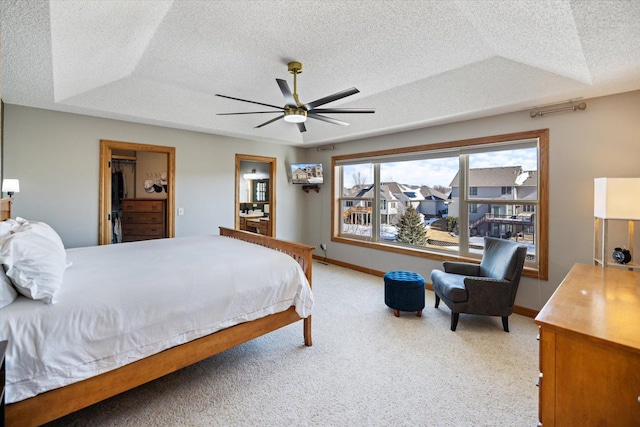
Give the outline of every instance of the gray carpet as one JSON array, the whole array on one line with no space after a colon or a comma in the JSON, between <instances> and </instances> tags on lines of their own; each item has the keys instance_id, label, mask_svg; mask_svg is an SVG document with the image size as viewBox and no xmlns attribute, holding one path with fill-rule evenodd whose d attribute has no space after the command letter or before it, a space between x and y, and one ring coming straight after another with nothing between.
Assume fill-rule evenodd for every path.
<instances>
[{"instance_id":1,"label":"gray carpet","mask_svg":"<svg viewBox=\"0 0 640 427\"><path fill-rule=\"evenodd\" d=\"M314 267L313 347L303 346L301 321L146 385L58 420L51 425L133 426L409 426L535 426L537 422L537 386L538 364L537 329L533 319L515 314L510 317L510 333L503 332L500 317L461 315L456 333L450 331L450 312L444 304L435 310L433 293L428 291L423 318L404 311L398 319L384 303L384 287L382 278L315 262Z\"/></svg>"}]
</instances>

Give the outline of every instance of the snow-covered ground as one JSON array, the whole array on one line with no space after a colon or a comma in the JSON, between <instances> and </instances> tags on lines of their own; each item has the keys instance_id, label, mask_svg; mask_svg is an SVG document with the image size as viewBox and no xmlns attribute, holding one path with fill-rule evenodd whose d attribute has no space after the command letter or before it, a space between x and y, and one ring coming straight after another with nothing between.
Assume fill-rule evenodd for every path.
<instances>
[{"instance_id":1,"label":"snow-covered ground","mask_svg":"<svg viewBox=\"0 0 640 427\"><path fill-rule=\"evenodd\" d=\"M343 232L346 233L361 236L371 237L372 227L363 225L343 224ZM381 224L380 239L388 241L396 241L397 228L394 225ZM484 240L482 236L476 236L468 238L470 245L484 247ZM527 254L531 256L535 256L535 244L527 241L519 241L518 243L527 247ZM459 250L459 246L447 246L447 250L455 251ZM483 250L470 248L470 252L473 253L481 254ZM429 220L428 228L435 221Z\"/></svg>"}]
</instances>

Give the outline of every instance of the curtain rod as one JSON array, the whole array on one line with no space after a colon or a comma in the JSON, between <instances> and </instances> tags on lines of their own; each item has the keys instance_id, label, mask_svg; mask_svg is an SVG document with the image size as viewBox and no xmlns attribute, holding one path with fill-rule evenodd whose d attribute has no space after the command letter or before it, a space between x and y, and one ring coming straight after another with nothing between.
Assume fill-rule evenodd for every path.
<instances>
[{"instance_id":1,"label":"curtain rod","mask_svg":"<svg viewBox=\"0 0 640 427\"><path fill-rule=\"evenodd\" d=\"M586 109L586 103L582 102L576 105L570 100L571 105L563 107L547 109L545 110L534 110L530 111L530 117L532 118L541 117L546 114L548 114L566 111L581 111ZM560 103L555 105L561 105Z\"/></svg>"}]
</instances>

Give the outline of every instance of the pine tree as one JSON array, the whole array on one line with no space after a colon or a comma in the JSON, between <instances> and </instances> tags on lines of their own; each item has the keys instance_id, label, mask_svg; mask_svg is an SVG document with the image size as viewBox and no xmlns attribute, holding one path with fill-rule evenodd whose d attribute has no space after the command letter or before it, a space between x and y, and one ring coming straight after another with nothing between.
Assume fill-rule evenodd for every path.
<instances>
[{"instance_id":1,"label":"pine tree","mask_svg":"<svg viewBox=\"0 0 640 427\"><path fill-rule=\"evenodd\" d=\"M426 234L427 230L420 213L416 211L413 206L409 206L404 214L396 226L397 230L396 238L398 242L406 243L419 246L426 246Z\"/></svg>"}]
</instances>

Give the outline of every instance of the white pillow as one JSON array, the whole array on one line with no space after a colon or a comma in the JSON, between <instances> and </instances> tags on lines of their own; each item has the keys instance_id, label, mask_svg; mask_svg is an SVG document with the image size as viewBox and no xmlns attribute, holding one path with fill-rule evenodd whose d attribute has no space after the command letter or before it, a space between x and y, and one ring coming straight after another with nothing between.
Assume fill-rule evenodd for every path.
<instances>
[{"instance_id":1,"label":"white pillow","mask_svg":"<svg viewBox=\"0 0 640 427\"><path fill-rule=\"evenodd\" d=\"M60 237L54 229L46 223L37 221L31 221L17 216L16 221L20 226L13 232L18 232L30 230L37 234L39 234L51 240L57 244L64 251L64 245Z\"/></svg>"},{"instance_id":2,"label":"white pillow","mask_svg":"<svg viewBox=\"0 0 640 427\"><path fill-rule=\"evenodd\" d=\"M29 298L42 301L49 304L55 303L55 298L62 285L64 272L67 268L66 253L57 243L31 230L25 230L11 235L5 239L0 250L0 262L4 267L7 275L19 293Z\"/></svg>"},{"instance_id":3,"label":"white pillow","mask_svg":"<svg viewBox=\"0 0 640 427\"><path fill-rule=\"evenodd\" d=\"M12 303L16 299L18 295L12 284L10 280L6 275L1 265L0 268L0 309Z\"/></svg>"},{"instance_id":4,"label":"white pillow","mask_svg":"<svg viewBox=\"0 0 640 427\"><path fill-rule=\"evenodd\" d=\"M0 241L7 237L11 234L15 232L19 229L20 225L16 220L11 219L7 219L5 220L0 222Z\"/></svg>"}]
</instances>

